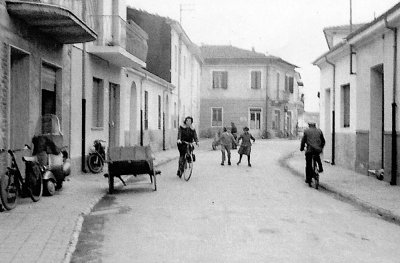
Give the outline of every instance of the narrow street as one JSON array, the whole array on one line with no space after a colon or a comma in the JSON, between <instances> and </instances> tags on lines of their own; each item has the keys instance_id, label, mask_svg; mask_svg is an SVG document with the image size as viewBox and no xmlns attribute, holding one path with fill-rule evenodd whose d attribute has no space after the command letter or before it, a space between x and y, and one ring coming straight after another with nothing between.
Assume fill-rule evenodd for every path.
<instances>
[{"instance_id":1,"label":"narrow street","mask_svg":"<svg viewBox=\"0 0 400 263\"><path fill-rule=\"evenodd\" d=\"M106 196L85 219L76 249L70 262L398 262L400 233L399 226L382 220L351 205L340 201L325 193L310 188L304 183L304 179L294 175L279 165L279 159L299 147L299 141L273 140L257 140L252 149L252 168L248 167L245 159L237 166L238 155L234 150L232 154L232 166L220 166L221 151L197 151L194 173L189 183L175 176L177 165L175 161L160 167L162 175L158 177L158 192L153 192L148 184L148 176L138 177L135 182L130 182L127 187L119 188L115 194Z\"/></svg>"}]
</instances>

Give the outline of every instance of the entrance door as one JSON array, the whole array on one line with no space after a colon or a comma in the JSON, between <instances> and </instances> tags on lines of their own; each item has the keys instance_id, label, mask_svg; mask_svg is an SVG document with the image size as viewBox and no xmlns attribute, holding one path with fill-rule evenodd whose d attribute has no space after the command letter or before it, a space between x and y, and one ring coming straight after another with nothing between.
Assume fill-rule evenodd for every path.
<instances>
[{"instance_id":1,"label":"entrance door","mask_svg":"<svg viewBox=\"0 0 400 263\"><path fill-rule=\"evenodd\" d=\"M109 87L109 147L113 147L118 145L118 110L117 105L119 105L118 87L119 85L110 82Z\"/></svg>"},{"instance_id":2,"label":"entrance door","mask_svg":"<svg viewBox=\"0 0 400 263\"><path fill-rule=\"evenodd\" d=\"M30 144L29 133L29 89L30 85L29 78L29 55L15 48L11 48L10 75L10 115L9 121L10 125L9 140L9 146L11 149L22 148L25 143Z\"/></svg>"},{"instance_id":3,"label":"entrance door","mask_svg":"<svg viewBox=\"0 0 400 263\"><path fill-rule=\"evenodd\" d=\"M384 168L384 84L384 72L383 65L379 65L371 69L371 76L370 99L370 124L369 147L369 169L377 169Z\"/></svg>"}]
</instances>

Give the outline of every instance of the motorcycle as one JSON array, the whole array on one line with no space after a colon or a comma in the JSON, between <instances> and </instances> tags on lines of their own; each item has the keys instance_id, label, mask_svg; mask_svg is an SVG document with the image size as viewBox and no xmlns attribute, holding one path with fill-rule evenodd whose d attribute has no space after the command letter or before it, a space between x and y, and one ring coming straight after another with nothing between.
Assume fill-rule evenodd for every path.
<instances>
[{"instance_id":1,"label":"motorcycle","mask_svg":"<svg viewBox=\"0 0 400 263\"><path fill-rule=\"evenodd\" d=\"M33 156L35 156L40 164L44 166L43 179L43 189L45 194L50 196L54 195L56 191L62 188L65 177L69 175L71 171L71 166L68 157L68 153L65 146L63 146L63 134L60 129L60 125L58 117L52 114L47 114L41 117L41 133L34 136L32 140L33 146Z\"/></svg>"},{"instance_id":2,"label":"motorcycle","mask_svg":"<svg viewBox=\"0 0 400 263\"><path fill-rule=\"evenodd\" d=\"M87 160L87 164L89 169L92 173L99 173L103 171L103 169L105 161L105 149L106 149L105 145L104 145L106 141L100 139L96 139L93 144L93 145L89 150L89 156Z\"/></svg>"}]
</instances>

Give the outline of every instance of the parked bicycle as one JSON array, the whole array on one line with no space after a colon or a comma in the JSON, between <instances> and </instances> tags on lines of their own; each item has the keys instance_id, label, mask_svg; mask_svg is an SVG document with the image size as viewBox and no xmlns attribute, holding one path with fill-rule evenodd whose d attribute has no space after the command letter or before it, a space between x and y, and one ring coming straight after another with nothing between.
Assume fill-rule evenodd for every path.
<instances>
[{"instance_id":1,"label":"parked bicycle","mask_svg":"<svg viewBox=\"0 0 400 263\"><path fill-rule=\"evenodd\" d=\"M103 171L103 169L105 161L105 146L104 144L106 141L100 139L96 139L93 144L93 147L91 147L88 158L87 163L89 170L94 173L99 173Z\"/></svg>"},{"instance_id":2,"label":"parked bicycle","mask_svg":"<svg viewBox=\"0 0 400 263\"><path fill-rule=\"evenodd\" d=\"M189 142L183 141L181 142L184 143L187 145L187 149L185 155L183 167L184 168L183 172L183 176L186 181L188 181L191 177L193 170L193 164L195 161L195 156L193 152L194 148L194 144Z\"/></svg>"},{"instance_id":3,"label":"parked bicycle","mask_svg":"<svg viewBox=\"0 0 400 263\"><path fill-rule=\"evenodd\" d=\"M43 171L44 173L44 168L38 164L34 157L22 157L22 159L25 163L25 178L22 177L21 173L16 160L15 153L25 150L30 149L30 147L26 145L25 148L12 150L0 149L0 153L7 151L11 158L11 164L9 168L8 166L5 174L1 175L0 182L0 195L3 206L5 209L10 210L16 207L18 196L24 197L29 196L31 197L32 201L36 202L40 200L43 191L42 176Z\"/></svg>"}]
</instances>

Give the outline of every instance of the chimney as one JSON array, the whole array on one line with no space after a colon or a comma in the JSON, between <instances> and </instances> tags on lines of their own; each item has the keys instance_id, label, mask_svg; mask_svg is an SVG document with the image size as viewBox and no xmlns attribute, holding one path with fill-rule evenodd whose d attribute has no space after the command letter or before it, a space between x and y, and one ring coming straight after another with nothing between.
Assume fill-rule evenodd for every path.
<instances>
[{"instance_id":1,"label":"chimney","mask_svg":"<svg viewBox=\"0 0 400 263\"><path fill-rule=\"evenodd\" d=\"M255 49L253 45L252 50L252 52L255 52Z\"/></svg>"}]
</instances>

